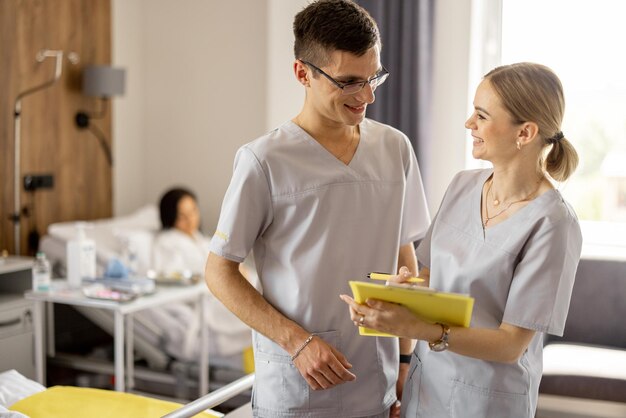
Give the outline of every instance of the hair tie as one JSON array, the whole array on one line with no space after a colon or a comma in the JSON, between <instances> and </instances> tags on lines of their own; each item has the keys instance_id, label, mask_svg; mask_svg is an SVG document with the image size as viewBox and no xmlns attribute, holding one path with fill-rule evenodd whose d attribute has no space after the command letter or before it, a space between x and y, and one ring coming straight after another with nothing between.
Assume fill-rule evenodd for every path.
<instances>
[{"instance_id":1,"label":"hair tie","mask_svg":"<svg viewBox=\"0 0 626 418\"><path fill-rule=\"evenodd\" d=\"M565 137L562 131L558 131L555 135L547 139L547 142L551 144L554 144Z\"/></svg>"}]
</instances>

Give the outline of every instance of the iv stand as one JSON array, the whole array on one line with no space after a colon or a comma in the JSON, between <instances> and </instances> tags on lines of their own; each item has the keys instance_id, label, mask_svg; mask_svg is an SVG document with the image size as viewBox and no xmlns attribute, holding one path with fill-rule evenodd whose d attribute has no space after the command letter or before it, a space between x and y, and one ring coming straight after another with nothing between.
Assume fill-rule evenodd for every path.
<instances>
[{"instance_id":1,"label":"iv stand","mask_svg":"<svg viewBox=\"0 0 626 418\"><path fill-rule=\"evenodd\" d=\"M18 94L15 102L14 113L14 208L14 212L10 217L14 225L14 236L15 254L20 256L20 222L21 218L20 195L20 175L21 171L20 162L21 134L21 116L22 104L21 102L23 98L36 92L51 86L60 78L62 71L62 65L63 51L53 50L42 50L37 53L36 58L37 62L42 62L49 57L55 57L56 63L54 77L50 80L43 83L37 86L32 87Z\"/></svg>"}]
</instances>

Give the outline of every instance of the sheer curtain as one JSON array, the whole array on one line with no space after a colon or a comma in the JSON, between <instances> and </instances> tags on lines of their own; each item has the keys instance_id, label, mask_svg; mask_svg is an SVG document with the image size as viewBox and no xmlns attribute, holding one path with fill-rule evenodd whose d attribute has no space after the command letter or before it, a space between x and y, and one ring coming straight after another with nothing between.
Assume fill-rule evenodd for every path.
<instances>
[{"instance_id":1,"label":"sheer curtain","mask_svg":"<svg viewBox=\"0 0 626 418\"><path fill-rule=\"evenodd\" d=\"M384 85L377 90L375 103L369 107L367 117L388 124L404 132L411 140L421 167L425 167L428 163L425 159L426 152L431 135L430 130L431 84L434 14L434 0L357 0L356 2L366 9L378 23L383 45L381 56L382 63L390 72L390 76ZM420 154L425 156L420 159Z\"/></svg>"}]
</instances>

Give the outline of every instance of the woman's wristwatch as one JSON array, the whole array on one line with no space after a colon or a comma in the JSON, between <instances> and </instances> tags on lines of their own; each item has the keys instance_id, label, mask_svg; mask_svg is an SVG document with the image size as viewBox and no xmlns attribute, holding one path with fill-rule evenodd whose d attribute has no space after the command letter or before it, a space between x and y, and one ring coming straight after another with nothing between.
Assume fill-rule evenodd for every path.
<instances>
[{"instance_id":1,"label":"woman's wristwatch","mask_svg":"<svg viewBox=\"0 0 626 418\"><path fill-rule=\"evenodd\" d=\"M431 350L437 352L441 352L447 350L448 346L448 340L450 331L450 327L444 324L436 323L441 326L442 330L442 334L439 340L433 342L429 342L429 346Z\"/></svg>"}]
</instances>

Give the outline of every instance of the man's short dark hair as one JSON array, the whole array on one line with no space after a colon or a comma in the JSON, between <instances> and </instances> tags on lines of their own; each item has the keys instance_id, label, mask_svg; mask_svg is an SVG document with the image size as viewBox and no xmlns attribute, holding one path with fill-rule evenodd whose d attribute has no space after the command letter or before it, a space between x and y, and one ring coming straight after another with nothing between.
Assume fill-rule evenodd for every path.
<instances>
[{"instance_id":1,"label":"man's short dark hair","mask_svg":"<svg viewBox=\"0 0 626 418\"><path fill-rule=\"evenodd\" d=\"M319 0L307 6L295 16L293 27L295 37L294 50L295 58L311 62L318 66L328 65L328 53L337 50L349 52L357 56L362 56L371 48L380 43L379 31L376 23L366 10L350 0Z\"/></svg>"}]
</instances>

